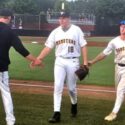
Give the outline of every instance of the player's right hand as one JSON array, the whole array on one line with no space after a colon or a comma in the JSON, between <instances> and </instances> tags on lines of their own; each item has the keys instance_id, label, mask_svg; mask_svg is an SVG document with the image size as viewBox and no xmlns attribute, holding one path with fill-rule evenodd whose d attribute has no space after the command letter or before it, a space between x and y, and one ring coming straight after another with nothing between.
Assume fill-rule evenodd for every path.
<instances>
[{"instance_id":1,"label":"player's right hand","mask_svg":"<svg viewBox=\"0 0 125 125\"><path fill-rule=\"evenodd\" d=\"M88 65L89 67L93 65L93 63L90 59L88 62Z\"/></svg>"},{"instance_id":2,"label":"player's right hand","mask_svg":"<svg viewBox=\"0 0 125 125\"><path fill-rule=\"evenodd\" d=\"M44 66L42 62L42 61L37 58L36 60L31 62L30 64L30 68L35 68L33 67L38 66L42 68Z\"/></svg>"}]
</instances>

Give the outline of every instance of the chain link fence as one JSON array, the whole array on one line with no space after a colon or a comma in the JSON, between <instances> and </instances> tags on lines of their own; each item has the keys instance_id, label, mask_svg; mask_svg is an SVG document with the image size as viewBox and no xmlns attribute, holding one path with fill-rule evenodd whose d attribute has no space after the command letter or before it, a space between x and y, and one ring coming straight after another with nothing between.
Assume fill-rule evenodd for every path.
<instances>
[{"instance_id":1,"label":"chain link fence","mask_svg":"<svg viewBox=\"0 0 125 125\"><path fill-rule=\"evenodd\" d=\"M40 29L40 22L41 24L40 20L40 16L38 15L34 15L20 14L16 14L15 13L14 18L12 22L12 28L15 29L29 29L36 30Z\"/></svg>"},{"instance_id":2,"label":"chain link fence","mask_svg":"<svg viewBox=\"0 0 125 125\"><path fill-rule=\"evenodd\" d=\"M45 12L47 13L43 13L39 15L35 15L23 14L16 14L15 13L14 18L12 22L12 28L15 29L26 29L31 30L29 29L34 30L41 30L42 25L44 25L46 23L53 24L57 24L58 22L58 17L59 13L57 12ZM73 24L89 25L95 25L95 16L91 14L87 15L81 14L72 13L71 16L71 20Z\"/></svg>"}]
</instances>

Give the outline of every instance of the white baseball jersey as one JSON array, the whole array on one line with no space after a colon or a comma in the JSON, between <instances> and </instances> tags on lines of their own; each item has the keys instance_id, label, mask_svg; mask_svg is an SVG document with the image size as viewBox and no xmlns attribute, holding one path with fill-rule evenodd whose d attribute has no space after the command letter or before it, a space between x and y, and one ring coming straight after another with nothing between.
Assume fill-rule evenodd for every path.
<instances>
[{"instance_id":1,"label":"white baseball jersey","mask_svg":"<svg viewBox=\"0 0 125 125\"><path fill-rule=\"evenodd\" d=\"M113 108L112 112L117 113L119 112L117 111L119 111L124 99L125 89L125 66L121 66L118 64L125 64L125 40L123 40L119 37L121 36L119 36L110 41L108 45L103 52L106 55L110 54L112 51L113 49L115 53L115 57L114 62L116 63L115 70L115 80L117 91L115 104Z\"/></svg>"},{"instance_id":2,"label":"white baseball jersey","mask_svg":"<svg viewBox=\"0 0 125 125\"><path fill-rule=\"evenodd\" d=\"M115 53L115 57L114 61L117 65L117 63L125 64L125 40L123 40L119 37L121 36L119 36L115 38L109 42L108 46L104 49L103 53L106 55L109 55L112 51L113 49Z\"/></svg>"},{"instance_id":3,"label":"white baseball jersey","mask_svg":"<svg viewBox=\"0 0 125 125\"><path fill-rule=\"evenodd\" d=\"M79 57L81 53L81 47L85 46L87 43L85 39L84 40L84 35L82 31L78 26L72 25L71 26L66 32L64 31L63 30L61 26L57 27L56 29L52 31L47 40L45 44L47 47L51 48L56 47L55 50L55 54L57 58L57 56L68 57Z\"/></svg>"}]
</instances>

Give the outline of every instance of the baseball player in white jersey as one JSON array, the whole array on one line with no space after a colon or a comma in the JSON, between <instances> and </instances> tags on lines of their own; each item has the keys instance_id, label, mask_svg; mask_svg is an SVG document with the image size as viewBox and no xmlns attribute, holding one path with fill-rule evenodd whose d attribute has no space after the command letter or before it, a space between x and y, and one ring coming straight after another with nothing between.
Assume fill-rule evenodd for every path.
<instances>
[{"instance_id":1,"label":"baseball player in white jersey","mask_svg":"<svg viewBox=\"0 0 125 125\"><path fill-rule=\"evenodd\" d=\"M88 65L87 58L87 50L86 45L87 43L85 39L84 40L84 35L80 28L77 26L71 24L70 21L70 16L68 12L64 11L65 12L61 12L59 18L59 22L60 26L53 30L49 36L45 44L45 48L43 49L38 57L38 59L43 60L46 55L51 52L52 48L56 47L55 48L55 57L56 55L54 70L54 112L53 116L49 120L50 123L55 123L60 122L60 115L61 117L60 109L61 105L62 95L64 84L65 80L69 91L69 95L71 100L71 113L72 117L75 117L77 114L77 93L76 86L77 78L74 72L78 69L80 65L79 58L82 51L83 65Z\"/></svg>"},{"instance_id":2,"label":"baseball player in white jersey","mask_svg":"<svg viewBox=\"0 0 125 125\"><path fill-rule=\"evenodd\" d=\"M107 47L104 50L104 51L97 56L93 60L89 61L90 66L91 65L97 62L102 60L114 50L115 54L115 58L114 61L116 65L115 66L115 78L117 94L116 95L116 99L114 107L112 111L109 115L104 118L105 120L110 121L115 120L117 116L118 111L119 111L121 106L124 99L125 87L125 20L124 20L120 22L120 36L118 36L109 42Z\"/></svg>"}]
</instances>

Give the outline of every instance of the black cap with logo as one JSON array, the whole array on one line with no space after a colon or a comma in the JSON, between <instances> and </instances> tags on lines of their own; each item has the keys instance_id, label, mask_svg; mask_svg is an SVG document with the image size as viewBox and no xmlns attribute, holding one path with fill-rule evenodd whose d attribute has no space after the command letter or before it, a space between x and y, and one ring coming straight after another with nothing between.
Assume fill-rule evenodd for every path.
<instances>
[{"instance_id":1,"label":"black cap with logo","mask_svg":"<svg viewBox=\"0 0 125 125\"><path fill-rule=\"evenodd\" d=\"M67 11L61 11L59 15L59 17L68 17L69 18L70 17L70 13Z\"/></svg>"}]
</instances>

